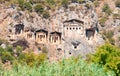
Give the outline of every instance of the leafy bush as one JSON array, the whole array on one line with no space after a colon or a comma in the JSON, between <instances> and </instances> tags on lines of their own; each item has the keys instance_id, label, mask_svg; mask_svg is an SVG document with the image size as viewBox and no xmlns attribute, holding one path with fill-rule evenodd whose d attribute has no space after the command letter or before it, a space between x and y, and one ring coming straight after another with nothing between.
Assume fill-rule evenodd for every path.
<instances>
[{"instance_id":1,"label":"leafy bush","mask_svg":"<svg viewBox=\"0 0 120 76\"><path fill-rule=\"evenodd\" d=\"M113 14L113 18L116 19L120 19L120 14Z\"/></svg>"},{"instance_id":2,"label":"leafy bush","mask_svg":"<svg viewBox=\"0 0 120 76\"><path fill-rule=\"evenodd\" d=\"M34 10L38 13L42 13L44 10L43 6L40 4L38 4L34 6Z\"/></svg>"},{"instance_id":3,"label":"leafy bush","mask_svg":"<svg viewBox=\"0 0 120 76\"><path fill-rule=\"evenodd\" d=\"M43 14L43 18L47 19L51 16L50 15L48 11L44 11Z\"/></svg>"},{"instance_id":4,"label":"leafy bush","mask_svg":"<svg viewBox=\"0 0 120 76\"><path fill-rule=\"evenodd\" d=\"M99 46L95 54L92 55L91 60L96 63L98 63L102 65L107 69L110 70L111 69L112 71L113 69L117 76L119 76L120 74L120 49L110 44L106 44L104 45L100 47Z\"/></svg>"},{"instance_id":5,"label":"leafy bush","mask_svg":"<svg viewBox=\"0 0 120 76\"><path fill-rule=\"evenodd\" d=\"M13 47L12 46L8 46L4 49L8 52L13 53L14 51L13 52Z\"/></svg>"},{"instance_id":6,"label":"leafy bush","mask_svg":"<svg viewBox=\"0 0 120 76\"><path fill-rule=\"evenodd\" d=\"M114 34L114 31L110 30L108 31L104 31L103 34L104 35L106 40L107 40L113 45L115 45L115 40L112 38Z\"/></svg>"},{"instance_id":7,"label":"leafy bush","mask_svg":"<svg viewBox=\"0 0 120 76\"><path fill-rule=\"evenodd\" d=\"M2 52L1 59L3 63L6 63L8 61L13 62L11 61L15 59L14 58L11 54L10 52L4 51L6 52Z\"/></svg>"},{"instance_id":8,"label":"leafy bush","mask_svg":"<svg viewBox=\"0 0 120 76\"><path fill-rule=\"evenodd\" d=\"M46 3L49 5L54 5L55 3L55 1L53 0L46 0Z\"/></svg>"},{"instance_id":9,"label":"leafy bush","mask_svg":"<svg viewBox=\"0 0 120 76\"><path fill-rule=\"evenodd\" d=\"M36 62L36 57L34 53L29 53L25 54L25 62L28 64L26 65L33 66L34 66Z\"/></svg>"},{"instance_id":10,"label":"leafy bush","mask_svg":"<svg viewBox=\"0 0 120 76\"><path fill-rule=\"evenodd\" d=\"M26 64L31 67L37 65L38 66L46 60L47 56L47 51L48 53L47 48L44 47L42 50L45 52L43 53L39 53L41 54L37 55L32 52L27 53L23 53L22 50L23 50L21 46L17 46L16 49L16 51L13 51L13 47L11 46L7 46L5 49L1 47L0 48L0 58L2 61L2 63L6 63L6 62L10 61L10 63L11 63L16 66L16 65L21 64L22 65Z\"/></svg>"},{"instance_id":11,"label":"leafy bush","mask_svg":"<svg viewBox=\"0 0 120 76\"><path fill-rule=\"evenodd\" d=\"M100 6L99 5L99 2L98 1L94 1L95 8L96 7Z\"/></svg>"},{"instance_id":12,"label":"leafy bush","mask_svg":"<svg viewBox=\"0 0 120 76\"><path fill-rule=\"evenodd\" d=\"M0 59L1 59L3 63L5 63L9 61L12 63L12 62L14 59L14 54L13 47L12 46L8 46L5 48L0 47Z\"/></svg>"},{"instance_id":13,"label":"leafy bush","mask_svg":"<svg viewBox=\"0 0 120 76\"><path fill-rule=\"evenodd\" d=\"M18 56L22 53L23 49L21 46L17 46L16 49L16 55Z\"/></svg>"},{"instance_id":14,"label":"leafy bush","mask_svg":"<svg viewBox=\"0 0 120 76\"><path fill-rule=\"evenodd\" d=\"M19 64L23 64L22 65L26 64L31 67L36 66L40 66L40 64L44 62L46 60L47 54L43 53L41 53L37 55L32 52L28 52L30 53L21 53L18 58L18 60Z\"/></svg>"},{"instance_id":15,"label":"leafy bush","mask_svg":"<svg viewBox=\"0 0 120 76\"><path fill-rule=\"evenodd\" d=\"M102 7L102 11L109 15L113 12L112 11L109 6L108 4L104 4L103 9Z\"/></svg>"},{"instance_id":16,"label":"leafy bush","mask_svg":"<svg viewBox=\"0 0 120 76\"><path fill-rule=\"evenodd\" d=\"M24 8L30 11L32 11L32 4L31 6L30 2L25 2L24 4Z\"/></svg>"},{"instance_id":17,"label":"leafy bush","mask_svg":"<svg viewBox=\"0 0 120 76\"><path fill-rule=\"evenodd\" d=\"M108 31L104 31L103 35L104 34L107 38L112 38L114 34L114 31L110 30Z\"/></svg>"},{"instance_id":18,"label":"leafy bush","mask_svg":"<svg viewBox=\"0 0 120 76\"><path fill-rule=\"evenodd\" d=\"M23 10L24 10L24 0L18 0L19 7Z\"/></svg>"},{"instance_id":19,"label":"leafy bush","mask_svg":"<svg viewBox=\"0 0 120 76\"><path fill-rule=\"evenodd\" d=\"M47 56L48 55L44 53L40 53L37 57L37 58L36 62L37 61L36 65L39 66L41 65L39 64L41 64L46 60Z\"/></svg>"},{"instance_id":20,"label":"leafy bush","mask_svg":"<svg viewBox=\"0 0 120 76\"><path fill-rule=\"evenodd\" d=\"M0 57L2 54L2 52L6 51L0 46Z\"/></svg>"},{"instance_id":21,"label":"leafy bush","mask_svg":"<svg viewBox=\"0 0 120 76\"><path fill-rule=\"evenodd\" d=\"M99 21L100 24L103 28L105 25L105 21L106 23L107 19L106 17L102 17Z\"/></svg>"},{"instance_id":22,"label":"leafy bush","mask_svg":"<svg viewBox=\"0 0 120 76\"><path fill-rule=\"evenodd\" d=\"M62 6L66 8L68 8L69 1L67 0L62 0L61 3Z\"/></svg>"}]
</instances>

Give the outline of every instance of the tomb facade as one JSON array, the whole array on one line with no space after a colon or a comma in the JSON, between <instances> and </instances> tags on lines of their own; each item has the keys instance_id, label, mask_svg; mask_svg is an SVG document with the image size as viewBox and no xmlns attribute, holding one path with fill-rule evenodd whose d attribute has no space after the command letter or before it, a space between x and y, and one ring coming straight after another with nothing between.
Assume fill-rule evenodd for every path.
<instances>
[{"instance_id":1,"label":"tomb facade","mask_svg":"<svg viewBox=\"0 0 120 76\"><path fill-rule=\"evenodd\" d=\"M64 21L64 25L63 23L64 29L63 27L64 31L64 37L66 38L73 39L77 39L81 37L79 36L82 36L84 32L84 22L76 19L70 19L72 20L68 20Z\"/></svg>"},{"instance_id":2,"label":"tomb facade","mask_svg":"<svg viewBox=\"0 0 120 76\"><path fill-rule=\"evenodd\" d=\"M49 39L52 44L60 44L61 42L61 33L56 31L55 32L51 32L50 35L50 39Z\"/></svg>"},{"instance_id":3,"label":"tomb facade","mask_svg":"<svg viewBox=\"0 0 120 76\"><path fill-rule=\"evenodd\" d=\"M48 31L44 30L45 29L41 29L36 31L35 32L35 41L38 43L47 43L48 41Z\"/></svg>"}]
</instances>

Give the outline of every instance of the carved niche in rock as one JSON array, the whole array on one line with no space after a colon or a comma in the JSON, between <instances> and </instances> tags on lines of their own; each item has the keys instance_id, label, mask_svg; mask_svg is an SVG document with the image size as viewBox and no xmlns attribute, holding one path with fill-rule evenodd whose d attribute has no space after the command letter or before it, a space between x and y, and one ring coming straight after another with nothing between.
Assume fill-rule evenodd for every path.
<instances>
[{"instance_id":1,"label":"carved niche in rock","mask_svg":"<svg viewBox=\"0 0 120 76\"><path fill-rule=\"evenodd\" d=\"M36 31L35 32L35 38L36 42L41 43L46 43L47 41L48 35L48 31L44 30L45 29L41 29Z\"/></svg>"},{"instance_id":2,"label":"carved niche in rock","mask_svg":"<svg viewBox=\"0 0 120 76\"><path fill-rule=\"evenodd\" d=\"M15 27L15 34L19 34L22 33L23 29L24 31L24 24L17 24L13 27Z\"/></svg>"},{"instance_id":3,"label":"carved niche in rock","mask_svg":"<svg viewBox=\"0 0 120 76\"><path fill-rule=\"evenodd\" d=\"M61 33L56 31L55 32L51 32L50 35L50 42L54 44L60 44L61 42Z\"/></svg>"},{"instance_id":4,"label":"carved niche in rock","mask_svg":"<svg viewBox=\"0 0 120 76\"><path fill-rule=\"evenodd\" d=\"M34 28L26 27L24 31L26 39L32 39L34 35Z\"/></svg>"},{"instance_id":5,"label":"carved niche in rock","mask_svg":"<svg viewBox=\"0 0 120 76\"><path fill-rule=\"evenodd\" d=\"M90 28L85 30L86 36L88 39L89 40L92 36L94 39L95 32L95 30L96 32L98 28L96 27L92 27Z\"/></svg>"}]
</instances>

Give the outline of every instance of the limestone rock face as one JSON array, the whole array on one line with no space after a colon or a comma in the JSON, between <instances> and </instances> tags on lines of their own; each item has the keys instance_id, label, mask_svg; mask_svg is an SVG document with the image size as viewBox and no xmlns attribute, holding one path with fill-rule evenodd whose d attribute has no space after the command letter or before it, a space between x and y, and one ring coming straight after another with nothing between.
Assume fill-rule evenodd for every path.
<instances>
[{"instance_id":1,"label":"limestone rock face","mask_svg":"<svg viewBox=\"0 0 120 76\"><path fill-rule=\"evenodd\" d=\"M42 46L46 46L47 47L49 51L49 55L52 59L56 59L58 58L57 56L61 55L61 57L66 57L66 58L70 56L76 56L81 54L84 58L86 54L87 54L95 51L95 47L100 45L104 43L104 41L102 37L99 33L98 29L98 18L96 13L92 7L89 8L85 7L85 4L81 4L73 3L68 6L68 9L66 9L62 7L57 10L53 11L49 11L50 13L50 17L49 19L45 19L40 16L34 12L30 13L27 12L29 11L17 11L16 7L14 10L13 8L5 9L0 15L3 15L0 19L1 22L5 22L5 20L8 20L6 24L5 23L2 25L6 25L7 30L6 33L7 37L9 35L13 35L13 39L14 37L16 41L18 39L21 37L26 38L26 35L28 35L25 31L25 29L21 31L21 34L17 35L15 33L15 25L18 24L24 24L24 28L30 27L35 30L31 31L30 30L28 31L33 32L32 35L30 35L28 36L32 36L32 40L30 42L30 39L27 39L31 46L33 43L33 46L37 47L35 43L32 42L38 42L36 41L37 39L35 38L39 38L42 41L45 36L45 43L39 43L40 47ZM42 36L40 32L39 35L34 35L35 32L40 29L47 31L48 33ZM6 37L4 38L8 39L10 38ZM0 29L0 31L2 30L4 29ZM59 43L58 41L55 40L59 40ZM56 43L57 42L57 45Z\"/></svg>"}]
</instances>

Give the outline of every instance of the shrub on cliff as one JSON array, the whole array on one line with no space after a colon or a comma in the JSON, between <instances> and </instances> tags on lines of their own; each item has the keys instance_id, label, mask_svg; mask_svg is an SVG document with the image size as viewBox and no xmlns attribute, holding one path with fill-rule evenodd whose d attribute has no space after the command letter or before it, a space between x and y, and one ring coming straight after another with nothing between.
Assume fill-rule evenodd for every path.
<instances>
[{"instance_id":1,"label":"shrub on cliff","mask_svg":"<svg viewBox=\"0 0 120 76\"><path fill-rule=\"evenodd\" d=\"M108 4L104 4L103 9L102 7L102 11L109 15L113 12L112 11L109 6Z\"/></svg>"},{"instance_id":2,"label":"shrub on cliff","mask_svg":"<svg viewBox=\"0 0 120 76\"><path fill-rule=\"evenodd\" d=\"M68 8L69 1L67 0L62 0L61 3L62 6L66 8Z\"/></svg>"},{"instance_id":3,"label":"shrub on cliff","mask_svg":"<svg viewBox=\"0 0 120 76\"><path fill-rule=\"evenodd\" d=\"M48 11L45 11L42 13L43 17L43 18L47 19L51 16L50 15Z\"/></svg>"},{"instance_id":4,"label":"shrub on cliff","mask_svg":"<svg viewBox=\"0 0 120 76\"><path fill-rule=\"evenodd\" d=\"M35 12L40 13L42 13L44 11L44 7L40 4L36 4L34 7Z\"/></svg>"},{"instance_id":5,"label":"shrub on cliff","mask_svg":"<svg viewBox=\"0 0 120 76\"><path fill-rule=\"evenodd\" d=\"M120 19L120 14L113 14L113 19Z\"/></svg>"},{"instance_id":6,"label":"shrub on cliff","mask_svg":"<svg viewBox=\"0 0 120 76\"><path fill-rule=\"evenodd\" d=\"M20 53L19 57L18 55L18 60L19 64L23 64L22 65L26 64L31 67L36 66L40 66L40 64L44 62L46 60L47 56L48 55L44 53L36 54L32 53L34 52L30 52L28 53Z\"/></svg>"},{"instance_id":7,"label":"shrub on cliff","mask_svg":"<svg viewBox=\"0 0 120 76\"><path fill-rule=\"evenodd\" d=\"M32 6L30 2L25 2L24 4L24 8L30 11L32 11Z\"/></svg>"},{"instance_id":8,"label":"shrub on cliff","mask_svg":"<svg viewBox=\"0 0 120 76\"><path fill-rule=\"evenodd\" d=\"M105 17L101 17L103 18L99 19L99 22L102 27L106 26L105 25L106 20L107 22L107 18Z\"/></svg>"},{"instance_id":9,"label":"shrub on cliff","mask_svg":"<svg viewBox=\"0 0 120 76\"><path fill-rule=\"evenodd\" d=\"M106 40L110 42L112 45L115 45L115 41L113 37L114 35L114 31L112 30L108 30L110 31L104 31L103 34Z\"/></svg>"},{"instance_id":10,"label":"shrub on cliff","mask_svg":"<svg viewBox=\"0 0 120 76\"><path fill-rule=\"evenodd\" d=\"M24 10L24 0L18 0L19 7L23 10Z\"/></svg>"}]
</instances>

